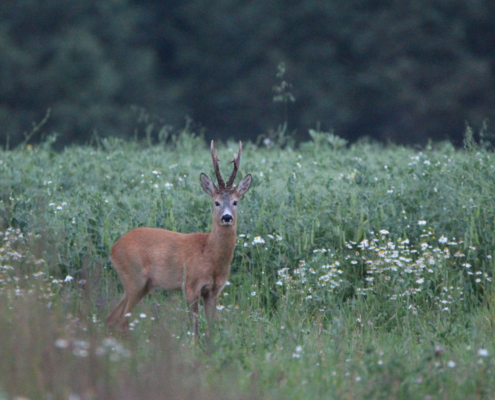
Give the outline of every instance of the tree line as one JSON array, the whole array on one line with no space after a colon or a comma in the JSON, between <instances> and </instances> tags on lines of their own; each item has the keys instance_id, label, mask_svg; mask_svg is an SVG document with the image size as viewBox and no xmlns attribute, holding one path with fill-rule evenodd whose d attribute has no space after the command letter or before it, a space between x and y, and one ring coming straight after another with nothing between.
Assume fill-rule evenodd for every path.
<instances>
[{"instance_id":1,"label":"tree line","mask_svg":"<svg viewBox=\"0 0 495 400\"><path fill-rule=\"evenodd\" d=\"M460 142L466 122L479 127L495 113L495 2L488 0L467 2L460 0L416 0L408 2L389 0L318 1L314 0L241 1L85 0L32 0L28 1L4 0L0 8L0 140L13 146L25 140L39 140L45 135L56 133L60 144L87 142L94 136L157 137L164 127L180 128L187 117L207 136L216 138L274 136L283 127L296 139L307 139L308 129L320 126L350 140L355 140L363 136L402 143L425 143L428 139ZM48 110L50 116L39 130L32 126L43 120Z\"/></svg>"}]
</instances>

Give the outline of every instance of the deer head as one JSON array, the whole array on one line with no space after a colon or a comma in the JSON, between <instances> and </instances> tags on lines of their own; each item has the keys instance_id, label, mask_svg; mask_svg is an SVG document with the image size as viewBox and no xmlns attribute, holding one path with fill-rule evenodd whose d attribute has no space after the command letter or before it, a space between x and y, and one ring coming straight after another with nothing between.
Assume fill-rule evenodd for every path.
<instances>
[{"instance_id":1,"label":"deer head","mask_svg":"<svg viewBox=\"0 0 495 400\"><path fill-rule=\"evenodd\" d=\"M218 156L212 139L211 146L211 151L214 168L218 183L217 187L210 178L202 172L200 178L201 184L204 190L212 199L214 206L213 214L214 223L224 226L236 226L237 218L237 203L248 190L252 182L252 178L251 174L246 175L235 188L232 188L236 175L240 165L240 160L242 149L242 142L239 142L239 149L237 157L231 161L234 165L232 173L226 184L221 176L218 163Z\"/></svg>"}]
</instances>

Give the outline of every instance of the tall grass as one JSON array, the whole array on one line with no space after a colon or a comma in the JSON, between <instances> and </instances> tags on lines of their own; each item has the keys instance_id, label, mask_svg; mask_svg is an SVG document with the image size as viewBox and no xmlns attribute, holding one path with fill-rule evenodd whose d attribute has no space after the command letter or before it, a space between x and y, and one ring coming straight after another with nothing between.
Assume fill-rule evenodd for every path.
<instances>
[{"instance_id":1,"label":"tall grass","mask_svg":"<svg viewBox=\"0 0 495 400\"><path fill-rule=\"evenodd\" d=\"M190 134L175 137L166 145L144 145L105 139L95 147L73 147L56 154L48 145L0 152L0 214L2 233L0 288L0 398L110 399L115 398L426 398L493 397L494 312L493 275L495 201L493 154L471 142L463 151L444 143L421 150L361 142L346 148L338 137L313 131L313 140L296 148L258 147L245 142L240 174L253 173L253 186L240 204L238 240L231 276L218 304L218 320L211 339L192 345L186 308L181 295L153 292L134 310L129 338L112 337L103 323L106 314L120 297L121 286L107 258L113 242L130 229L140 226L160 227L183 232L207 231L211 223L211 204L199 185L200 171L212 175L209 153L203 140ZM237 147L233 141L219 146L220 160L229 160Z\"/></svg>"}]
</instances>

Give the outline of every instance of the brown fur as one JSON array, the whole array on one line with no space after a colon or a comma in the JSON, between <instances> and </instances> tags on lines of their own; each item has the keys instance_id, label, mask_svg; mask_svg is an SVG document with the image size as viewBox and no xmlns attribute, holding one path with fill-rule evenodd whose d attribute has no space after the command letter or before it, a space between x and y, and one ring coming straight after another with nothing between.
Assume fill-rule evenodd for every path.
<instances>
[{"instance_id":1,"label":"brown fur","mask_svg":"<svg viewBox=\"0 0 495 400\"><path fill-rule=\"evenodd\" d=\"M156 228L138 228L131 231L116 241L111 251L111 260L124 286L124 296L107 317L107 324L112 327L127 329L128 325L127 314L131 312L135 305L154 288L158 287L168 290L182 290L184 283L183 274L186 270L185 295L191 309L196 339L199 334L198 308L200 298L203 298L206 317L209 325L214 321L217 298L227 281L236 243L237 207L233 205L248 191L251 181L251 175L247 175L234 190L229 187L217 188L207 176L202 173L201 180L203 188L211 197L214 204L212 229L210 233L196 233L184 234ZM233 218L230 225L223 223L222 217L226 209Z\"/></svg>"}]
</instances>

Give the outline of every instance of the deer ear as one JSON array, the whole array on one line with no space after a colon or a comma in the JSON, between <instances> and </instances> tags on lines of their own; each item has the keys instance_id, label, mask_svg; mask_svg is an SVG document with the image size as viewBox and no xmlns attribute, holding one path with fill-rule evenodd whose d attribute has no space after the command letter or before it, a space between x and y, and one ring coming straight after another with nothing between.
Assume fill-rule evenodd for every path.
<instances>
[{"instance_id":1,"label":"deer ear","mask_svg":"<svg viewBox=\"0 0 495 400\"><path fill-rule=\"evenodd\" d=\"M200 179L202 187L204 190L208 195L212 196L216 190L216 188L213 182L206 174L202 173L201 172Z\"/></svg>"},{"instance_id":2,"label":"deer ear","mask_svg":"<svg viewBox=\"0 0 495 400\"><path fill-rule=\"evenodd\" d=\"M235 189L238 194L238 195L242 197L248 190L249 189L252 182L252 176L253 175L249 174L241 180Z\"/></svg>"}]
</instances>

